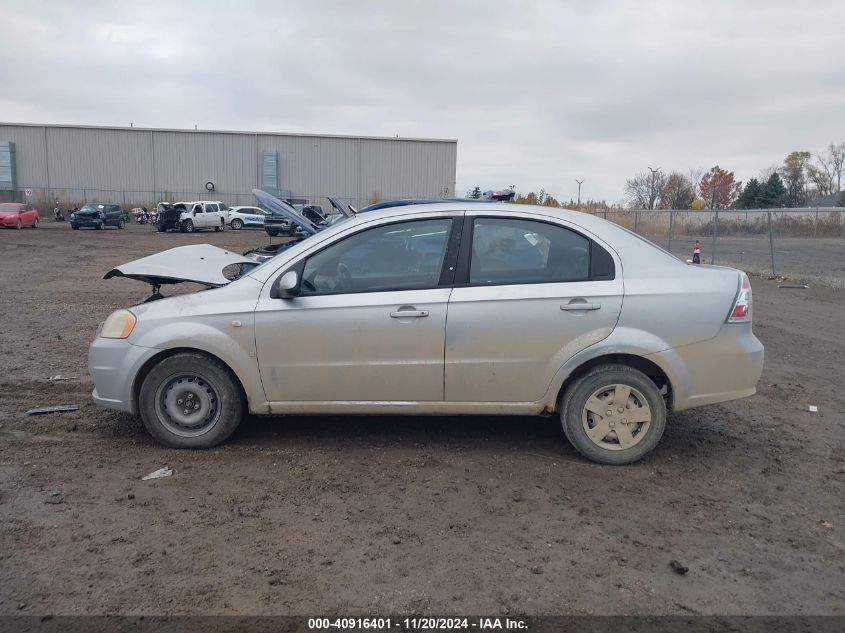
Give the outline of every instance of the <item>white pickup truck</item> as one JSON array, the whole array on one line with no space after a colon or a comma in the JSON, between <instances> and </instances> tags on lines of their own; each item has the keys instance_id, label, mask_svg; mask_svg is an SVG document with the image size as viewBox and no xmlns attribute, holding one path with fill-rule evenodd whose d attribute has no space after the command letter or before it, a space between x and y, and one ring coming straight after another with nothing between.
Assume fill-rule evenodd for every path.
<instances>
[{"instance_id":1,"label":"white pickup truck","mask_svg":"<svg viewBox=\"0 0 845 633\"><path fill-rule=\"evenodd\" d=\"M180 211L179 227L182 232L192 232L203 229L213 229L218 232L224 230L228 220L228 207L220 201L196 201L192 202L177 202L172 206Z\"/></svg>"}]
</instances>

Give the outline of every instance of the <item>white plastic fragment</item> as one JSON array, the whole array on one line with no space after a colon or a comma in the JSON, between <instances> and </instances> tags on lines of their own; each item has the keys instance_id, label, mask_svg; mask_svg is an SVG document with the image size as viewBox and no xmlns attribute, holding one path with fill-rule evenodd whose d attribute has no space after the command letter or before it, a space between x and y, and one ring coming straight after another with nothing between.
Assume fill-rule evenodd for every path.
<instances>
[{"instance_id":1,"label":"white plastic fragment","mask_svg":"<svg viewBox=\"0 0 845 633\"><path fill-rule=\"evenodd\" d=\"M172 475L173 471L167 467L163 467L146 475L142 477L142 481L144 481L161 478L167 477Z\"/></svg>"},{"instance_id":2,"label":"white plastic fragment","mask_svg":"<svg viewBox=\"0 0 845 633\"><path fill-rule=\"evenodd\" d=\"M815 413L818 412L818 407L815 405L809 405L809 409L808 407L809 412Z\"/></svg>"}]
</instances>

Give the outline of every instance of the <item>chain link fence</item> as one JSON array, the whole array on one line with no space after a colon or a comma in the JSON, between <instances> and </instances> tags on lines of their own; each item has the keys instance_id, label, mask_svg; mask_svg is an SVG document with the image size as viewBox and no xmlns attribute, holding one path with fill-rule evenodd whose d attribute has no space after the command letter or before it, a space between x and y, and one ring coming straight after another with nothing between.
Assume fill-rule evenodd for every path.
<instances>
[{"instance_id":1,"label":"chain link fence","mask_svg":"<svg viewBox=\"0 0 845 633\"><path fill-rule=\"evenodd\" d=\"M684 260L692 259L693 244L699 239L702 246L701 263L732 266L755 274L845 288L845 208L812 208L784 209L754 210L619 210L597 211L593 213L639 234ZM144 207L153 210L159 201L219 200L230 206L254 206L256 201L252 192L164 191L141 191L88 188L62 188L20 187L17 192L0 192L0 202L14 198L34 204L45 218L50 217L56 202L63 211L87 202L110 202L119 204L125 208ZM416 195L405 193L374 192L366 198L336 196L341 200L359 208L371 202L383 199L431 196L422 192ZM326 198L331 193L299 194L298 199L322 206L327 213L332 209Z\"/></svg>"},{"instance_id":2,"label":"chain link fence","mask_svg":"<svg viewBox=\"0 0 845 633\"><path fill-rule=\"evenodd\" d=\"M787 208L754 210L709 210L691 211L648 210L600 211L596 214L639 234L684 260L691 260L695 241L701 241L701 263L735 267L753 273L775 278L785 278L802 283L814 282L837 287L845 287L845 208Z\"/></svg>"}]
</instances>

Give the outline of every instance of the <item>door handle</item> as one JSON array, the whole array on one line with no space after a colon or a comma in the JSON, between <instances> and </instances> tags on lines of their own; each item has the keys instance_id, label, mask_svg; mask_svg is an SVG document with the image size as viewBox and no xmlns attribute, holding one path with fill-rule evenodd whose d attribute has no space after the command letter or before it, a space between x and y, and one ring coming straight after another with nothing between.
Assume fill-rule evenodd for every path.
<instances>
[{"instance_id":1,"label":"door handle","mask_svg":"<svg viewBox=\"0 0 845 633\"><path fill-rule=\"evenodd\" d=\"M390 313L390 317L398 319L411 318L421 318L429 316L429 311L425 310L398 310Z\"/></svg>"},{"instance_id":2,"label":"door handle","mask_svg":"<svg viewBox=\"0 0 845 633\"><path fill-rule=\"evenodd\" d=\"M601 308L601 304L597 303L579 302L574 301L567 304L560 305L560 309L566 311L588 311L597 310Z\"/></svg>"}]
</instances>

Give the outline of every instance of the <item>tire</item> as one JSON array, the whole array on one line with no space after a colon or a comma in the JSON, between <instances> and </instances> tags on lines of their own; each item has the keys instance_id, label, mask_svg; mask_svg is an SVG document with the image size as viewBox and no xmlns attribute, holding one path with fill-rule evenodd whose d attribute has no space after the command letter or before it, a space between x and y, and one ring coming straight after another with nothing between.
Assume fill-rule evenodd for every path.
<instances>
[{"instance_id":1,"label":"tire","mask_svg":"<svg viewBox=\"0 0 845 633\"><path fill-rule=\"evenodd\" d=\"M266 229L266 232L269 236L274 237L278 236L279 233L278 230L276 230Z\"/></svg>"},{"instance_id":2,"label":"tire","mask_svg":"<svg viewBox=\"0 0 845 633\"><path fill-rule=\"evenodd\" d=\"M22 229L22 224L19 218L16 222L15 227L18 230Z\"/></svg>"},{"instance_id":3,"label":"tire","mask_svg":"<svg viewBox=\"0 0 845 633\"><path fill-rule=\"evenodd\" d=\"M121 219L118 224L117 228L121 230L123 230L125 227L125 221L122 219Z\"/></svg>"},{"instance_id":4,"label":"tire","mask_svg":"<svg viewBox=\"0 0 845 633\"><path fill-rule=\"evenodd\" d=\"M217 359L195 352L182 352L166 358L152 368L142 383L139 396L139 411L145 427L152 437L165 446L173 448L203 449L215 446L226 440L239 425L244 415L245 397L239 383L229 368ZM189 408L181 411L189 411L186 417L180 410L188 402L194 403L195 412Z\"/></svg>"},{"instance_id":5,"label":"tire","mask_svg":"<svg viewBox=\"0 0 845 633\"><path fill-rule=\"evenodd\" d=\"M230 225L233 230L240 230L242 229L244 225L242 220L238 218L236 218L231 221Z\"/></svg>"},{"instance_id":6,"label":"tire","mask_svg":"<svg viewBox=\"0 0 845 633\"><path fill-rule=\"evenodd\" d=\"M183 232L191 233L195 232L195 228L193 223L190 219L184 221L181 226Z\"/></svg>"},{"instance_id":7,"label":"tire","mask_svg":"<svg viewBox=\"0 0 845 633\"><path fill-rule=\"evenodd\" d=\"M100 223L96 225L96 230L103 230L104 228L104 224L102 223Z\"/></svg>"},{"instance_id":8,"label":"tire","mask_svg":"<svg viewBox=\"0 0 845 633\"><path fill-rule=\"evenodd\" d=\"M214 228L215 232L222 232L224 229L223 225L219 226L215 226Z\"/></svg>"},{"instance_id":9,"label":"tire","mask_svg":"<svg viewBox=\"0 0 845 633\"><path fill-rule=\"evenodd\" d=\"M72 224L70 225L73 230L78 230L80 226Z\"/></svg>"},{"instance_id":10,"label":"tire","mask_svg":"<svg viewBox=\"0 0 845 633\"><path fill-rule=\"evenodd\" d=\"M35 218L34 222L33 220L32 228L37 229L39 226L39 219L37 218Z\"/></svg>"},{"instance_id":11,"label":"tire","mask_svg":"<svg viewBox=\"0 0 845 633\"><path fill-rule=\"evenodd\" d=\"M654 449L662 437L666 423L666 405L662 395L653 381L640 371L624 365L610 364L595 367L569 385L562 396L560 411L562 426L567 439L579 453L588 459L602 464L615 465L629 464L638 461ZM625 398L625 403L616 402L616 397ZM624 428L625 436L618 432ZM589 406L599 411L589 410ZM587 430L592 431L593 439Z\"/></svg>"}]
</instances>

